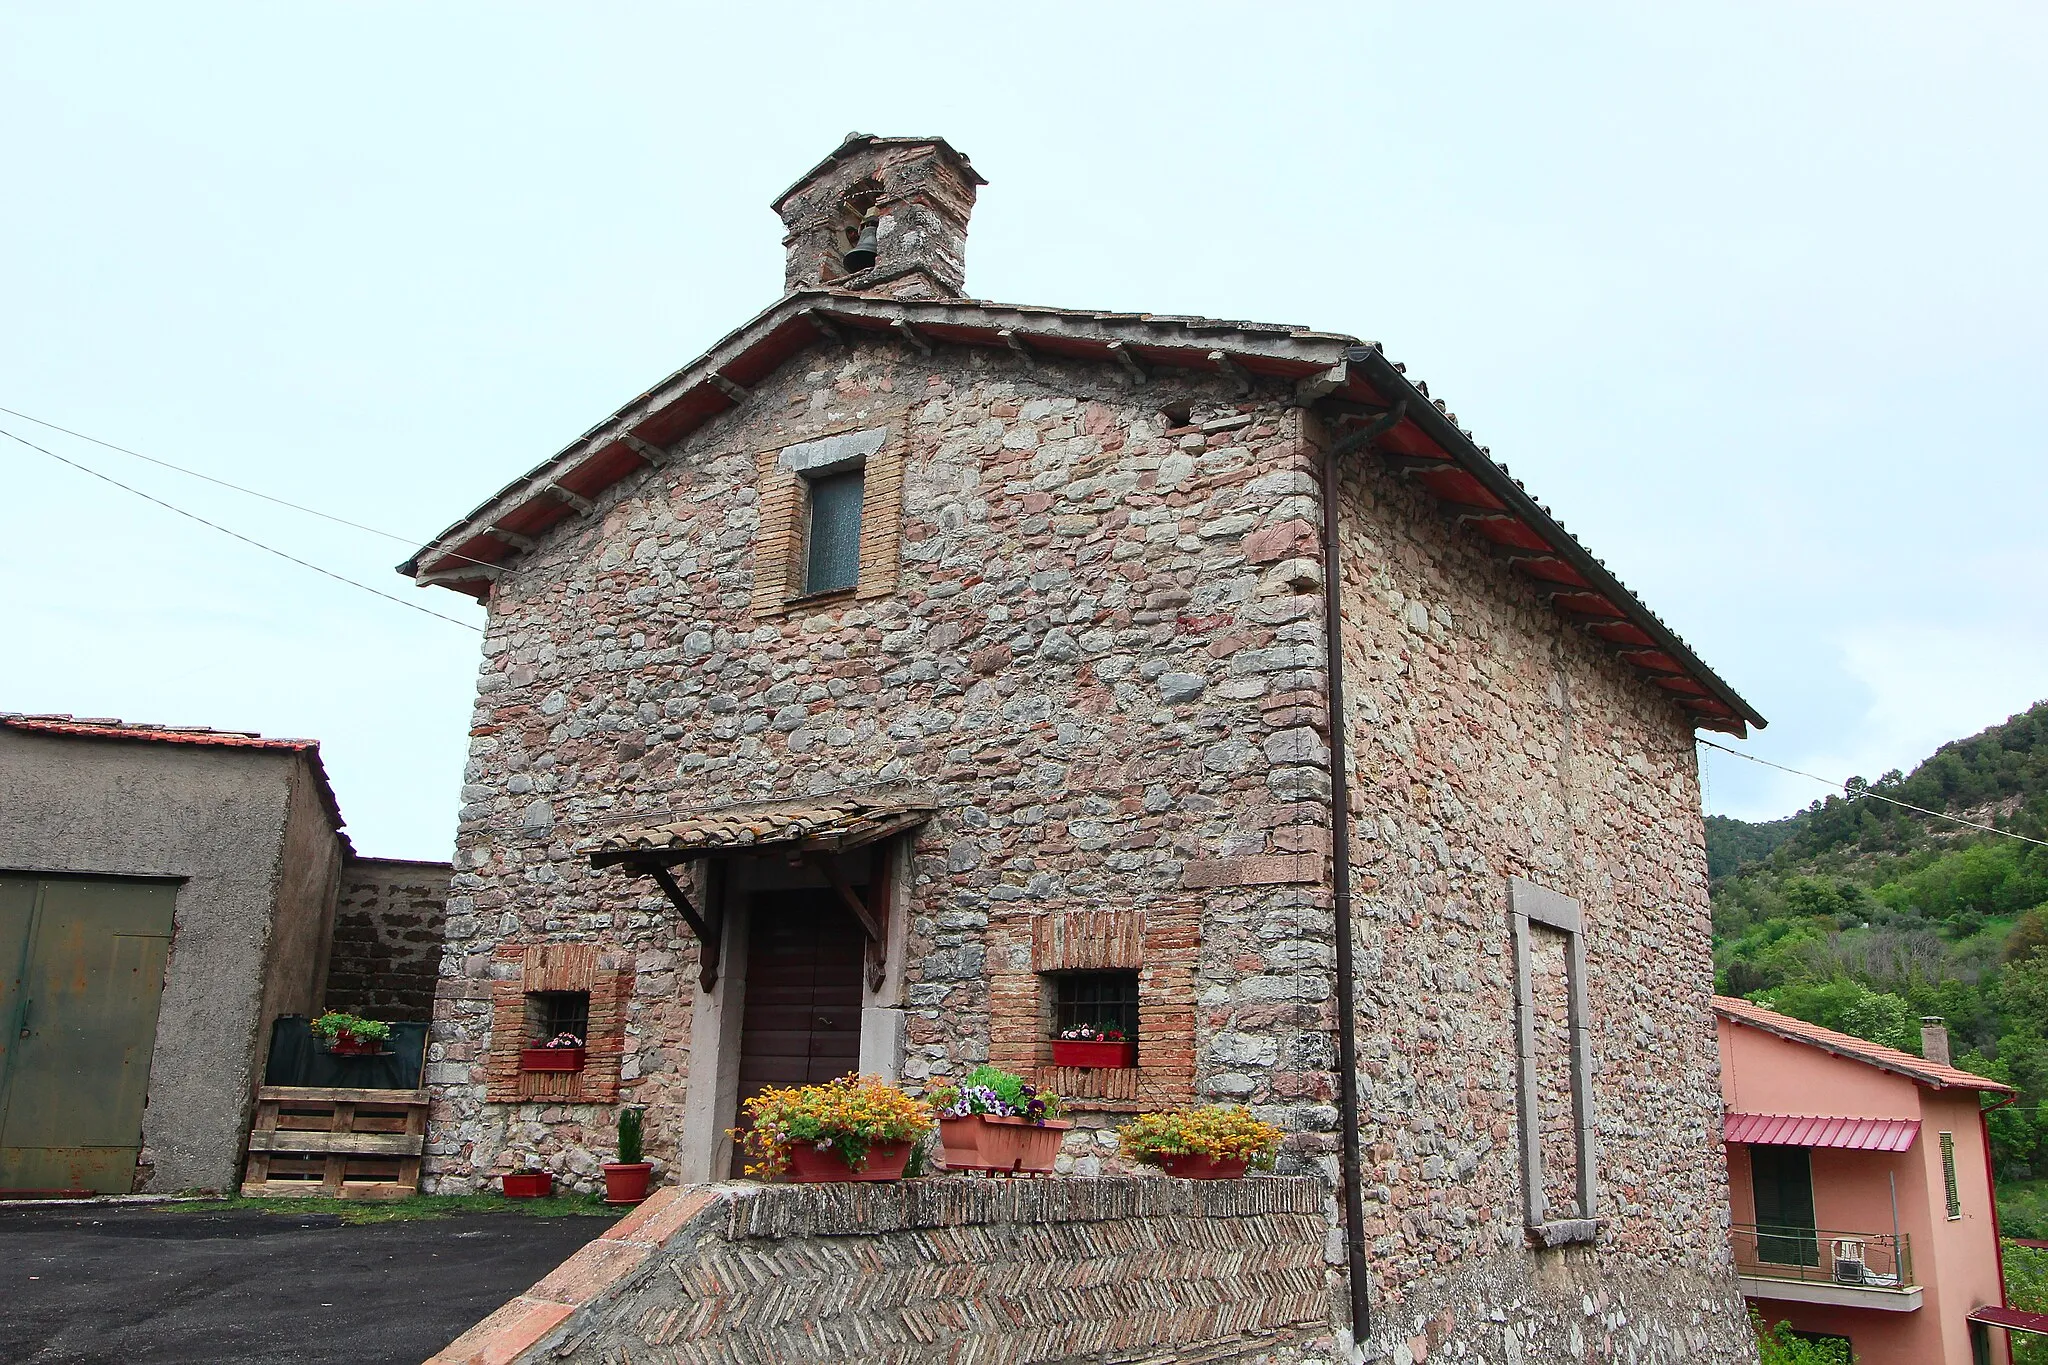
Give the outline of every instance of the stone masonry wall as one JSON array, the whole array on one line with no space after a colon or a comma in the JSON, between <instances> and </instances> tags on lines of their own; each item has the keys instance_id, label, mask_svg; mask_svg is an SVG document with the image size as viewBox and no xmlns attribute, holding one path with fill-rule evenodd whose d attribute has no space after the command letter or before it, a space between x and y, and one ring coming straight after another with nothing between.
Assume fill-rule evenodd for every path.
<instances>
[{"instance_id":1,"label":"stone masonry wall","mask_svg":"<svg viewBox=\"0 0 2048 1365\"><path fill-rule=\"evenodd\" d=\"M1692 731L1686 717L1586 636L1568 627L1520 578L1419 491L1372 458L1346 467L1343 478L1346 689L1353 772L1355 901L1368 1232L1379 1316L1374 1351L1396 1359L1730 1361L1754 1358L1728 1251L1704 853ZM1507 878L1523 875L1582 902L1587 946L1601 1231L1596 1245L1537 1252L1524 1245ZM1538 1062L1547 1161L1572 1160L1566 1045L1561 935L1541 930L1535 956ZM1566 1171L1545 1170L1555 1219L1574 1194Z\"/></svg>"},{"instance_id":2,"label":"stone masonry wall","mask_svg":"<svg viewBox=\"0 0 2048 1365\"><path fill-rule=\"evenodd\" d=\"M337 899L326 991L326 1007L384 1020L419 1021L431 1018L441 963L445 909L451 870L448 863L352 858L343 865Z\"/></svg>"},{"instance_id":3,"label":"stone masonry wall","mask_svg":"<svg viewBox=\"0 0 2048 1365\"><path fill-rule=\"evenodd\" d=\"M621 1071L626 1098L647 1108L649 1157L672 1160L689 1069L695 946L657 890L616 871L592 872L580 852L600 833L729 803L904 782L934 793L941 813L919 836L910 868L906 1075L958 1074L994 1054L1019 1067L1046 1061L1033 927L1046 915L1111 911L1141 920L1153 1014L1142 1025L1140 1093L1089 1099L1088 1123L1118 1110L1199 1096L1247 1100L1300 1131L1330 1126L1327 943L1301 946L1303 924L1327 913L1327 757L1321 737L1319 583L1303 531L1314 505L1297 409L1237 394L1225 379L1170 371L1133 390L1110 368L942 346L929 358L887 342L808 351L676 451L671 462L605 494L590 517L554 532L494 585L468 764L429 1077L437 1093L426 1163L432 1188L463 1189L530 1157L582 1187L610 1146L611 1107L484 1103L494 953L514 942L597 942L634 969ZM753 614L758 455L793 443L883 425L901 448L901 581L888 598L799 607L766 622ZM1082 1130L1065 1165L1092 1173L1104 1149Z\"/></svg>"},{"instance_id":4,"label":"stone masonry wall","mask_svg":"<svg viewBox=\"0 0 2048 1365\"><path fill-rule=\"evenodd\" d=\"M1023 1365L1027 1362L1292 1362L1329 1356L1322 1186L1309 1178L1203 1182L1128 1177L1070 1180L920 1180L877 1186L670 1187L439 1354L428 1365L500 1362L661 1360L693 1365L739 1361L834 1361L854 1365L918 1365L937 1360Z\"/></svg>"}]
</instances>

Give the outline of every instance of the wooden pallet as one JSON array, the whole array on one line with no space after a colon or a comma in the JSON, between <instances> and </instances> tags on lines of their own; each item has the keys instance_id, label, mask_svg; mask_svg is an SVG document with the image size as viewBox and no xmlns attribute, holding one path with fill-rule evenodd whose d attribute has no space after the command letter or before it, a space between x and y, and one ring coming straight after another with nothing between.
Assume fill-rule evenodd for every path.
<instances>
[{"instance_id":1,"label":"wooden pallet","mask_svg":"<svg viewBox=\"0 0 2048 1365\"><path fill-rule=\"evenodd\" d=\"M246 1196L319 1197L372 1200L405 1198L417 1193L428 1103L427 1091L265 1086L259 1089L256 1117L248 1142L248 1162L241 1191Z\"/></svg>"}]
</instances>

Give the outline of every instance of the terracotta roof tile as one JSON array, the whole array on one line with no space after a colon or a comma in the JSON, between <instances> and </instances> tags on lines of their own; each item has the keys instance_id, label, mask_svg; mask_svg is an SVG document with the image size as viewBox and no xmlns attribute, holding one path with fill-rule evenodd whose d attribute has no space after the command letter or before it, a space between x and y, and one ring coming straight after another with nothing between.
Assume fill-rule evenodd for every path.
<instances>
[{"instance_id":1,"label":"terracotta roof tile","mask_svg":"<svg viewBox=\"0 0 2048 1365\"><path fill-rule=\"evenodd\" d=\"M897 792L829 796L725 807L665 825L619 831L600 840L591 853L598 864L622 861L634 853L659 852L719 853L777 845L794 845L821 850L858 847L925 821L938 809L929 799L913 793Z\"/></svg>"},{"instance_id":2,"label":"terracotta roof tile","mask_svg":"<svg viewBox=\"0 0 2048 1365\"><path fill-rule=\"evenodd\" d=\"M1713 996L1713 1009L1724 1018L1768 1032L1791 1041L1806 1044L1904 1076L1932 1088L1965 1088L2009 1094L2016 1093L2009 1085L1946 1065L1936 1064L1918 1056L1797 1019L1743 999Z\"/></svg>"}]
</instances>

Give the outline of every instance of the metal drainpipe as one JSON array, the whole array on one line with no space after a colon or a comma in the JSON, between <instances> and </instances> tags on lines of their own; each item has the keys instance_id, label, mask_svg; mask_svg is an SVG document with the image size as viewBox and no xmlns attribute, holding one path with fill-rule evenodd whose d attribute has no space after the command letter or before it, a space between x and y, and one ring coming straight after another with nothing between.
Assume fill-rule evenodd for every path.
<instances>
[{"instance_id":1,"label":"metal drainpipe","mask_svg":"<svg viewBox=\"0 0 2048 1365\"><path fill-rule=\"evenodd\" d=\"M1340 457L1365 447L1401 420L1407 407L1404 400L1357 432L1331 445L1325 454L1321 474L1327 698L1331 782L1331 838L1336 987L1338 996L1338 1055L1340 1119L1342 1129L1341 1176L1346 1232L1348 1277L1353 1343L1362 1349L1372 1329L1363 1226L1362 1166L1356 1044L1351 885L1349 779L1344 705L1337 465Z\"/></svg>"}]
</instances>

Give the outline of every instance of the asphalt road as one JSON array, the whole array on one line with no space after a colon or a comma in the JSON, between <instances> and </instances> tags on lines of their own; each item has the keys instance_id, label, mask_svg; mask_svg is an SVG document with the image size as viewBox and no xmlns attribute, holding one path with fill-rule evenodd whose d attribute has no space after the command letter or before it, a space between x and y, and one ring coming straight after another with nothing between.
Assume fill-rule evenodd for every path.
<instances>
[{"instance_id":1,"label":"asphalt road","mask_svg":"<svg viewBox=\"0 0 2048 1365\"><path fill-rule=\"evenodd\" d=\"M351 1227L330 1214L285 1215L179 1206L0 1209L0 1363L29 1365L417 1365L495 1308L527 1287L609 1225L603 1218L479 1214Z\"/></svg>"}]
</instances>

